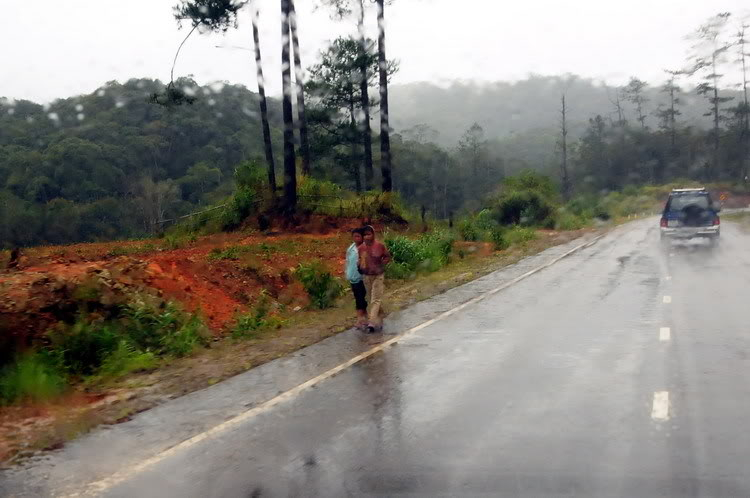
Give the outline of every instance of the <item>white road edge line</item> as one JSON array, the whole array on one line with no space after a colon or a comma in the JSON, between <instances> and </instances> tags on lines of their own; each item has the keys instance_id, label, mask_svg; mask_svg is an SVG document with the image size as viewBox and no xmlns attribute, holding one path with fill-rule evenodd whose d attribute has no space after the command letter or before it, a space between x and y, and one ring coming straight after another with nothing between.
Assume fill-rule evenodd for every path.
<instances>
[{"instance_id":1,"label":"white road edge line","mask_svg":"<svg viewBox=\"0 0 750 498\"><path fill-rule=\"evenodd\" d=\"M669 341L671 336L671 332L669 327L662 327L660 328L659 337L660 341L664 342Z\"/></svg>"},{"instance_id":2,"label":"white road edge line","mask_svg":"<svg viewBox=\"0 0 750 498\"><path fill-rule=\"evenodd\" d=\"M672 300L671 296L667 295L663 296L663 303L668 304L672 302Z\"/></svg>"},{"instance_id":3,"label":"white road edge line","mask_svg":"<svg viewBox=\"0 0 750 498\"><path fill-rule=\"evenodd\" d=\"M669 395L668 391L658 391L654 393L651 417L656 421L665 421L669 419Z\"/></svg>"},{"instance_id":4,"label":"white road edge line","mask_svg":"<svg viewBox=\"0 0 750 498\"><path fill-rule=\"evenodd\" d=\"M357 363L385 349L406 337L462 310L517 283L536 273L551 266L574 253L580 250L591 246L607 234L602 234L585 243L579 245L546 263L523 274L499 286L469 300L431 319L411 328L331 369L291 389L204 432L183 441L129 468L117 472L108 477L85 485L83 490L62 496L69 498L99 494L127 480L131 477L158 463L211 437L228 430L296 396L305 390L318 384Z\"/></svg>"}]
</instances>

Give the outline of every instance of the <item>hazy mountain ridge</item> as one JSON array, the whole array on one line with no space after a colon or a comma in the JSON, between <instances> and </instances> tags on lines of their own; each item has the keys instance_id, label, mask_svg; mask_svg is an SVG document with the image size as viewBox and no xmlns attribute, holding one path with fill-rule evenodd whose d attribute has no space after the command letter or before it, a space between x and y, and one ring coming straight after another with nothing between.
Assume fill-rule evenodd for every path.
<instances>
[{"instance_id":1,"label":"hazy mountain ridge","mask_svg":"<svg viewBox=\"0 0 750 498\"><path fill-rule=\"evenodd\" d=\"M574 76L532 76L527 79L513 83L503 82L484 84L457 82L446 88L427 82L393 85L389 89L392 126L398 133L423 122L438 131L437 141L444 146L454 146L466 129L476 122L482 126L488 139L500 139L537 129L557 129L560 117L560 97L565 92L572 137L578 136L590 119L599 113L607 119L617 119L614 102L617 94L615 87L604 85L593 80ZM703 115L709 108L708 102L696 93L693 87L683 86L680 122L686 125L706 127L711 124ZM645 106L648 114L647 125L653 129L659 125L654 113L660 104L667 105L668 98L659 87L650 86L644 91L648 101ZM635 110L633 104L620 100L627 120L635 123ZM732 107L741 93L733 90L722 90L721 95L736 98L725 104L725 108Z\"/></svg>"}]
</instances>

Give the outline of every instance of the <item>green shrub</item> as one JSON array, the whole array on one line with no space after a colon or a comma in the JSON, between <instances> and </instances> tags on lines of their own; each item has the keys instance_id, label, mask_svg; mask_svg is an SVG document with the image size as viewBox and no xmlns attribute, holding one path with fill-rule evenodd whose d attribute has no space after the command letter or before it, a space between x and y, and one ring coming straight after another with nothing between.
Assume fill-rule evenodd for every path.
<instances>
[{"instance_id":1,"label":"green shrub","mask_svg":"<svg viewBox=\"0 0 750 498\"><path fill-rule=\"evenodd\" d=\"M514 245L525 245L526 243L536 239L537 235L536 231L532 228L516 226L507 231L505 237L508 243Z\"/></svg>"},{"instance_id":2,"label":"green shrub","mask_svg":"<svg viewBox=\"0 0 750 498\"><path fill-rule=\"evenodd\" d=\"M241 339L254 338L260 331L279 328L284 325L284 320L279 317L269 314L270 310L268 297L264 294L262 294L252 310L239 316L236 324L232 330L231 334L234 339Z\"/></svg>"},{"instance_id":3,"label":"green shrub","mask_svg":"<svg viewBox=\"0 0 750 498\"><path fill-rule=\"evenodd\" d=\"M115 351L122 337L111 323L87 322L83 317L79 317L75 324L66 329L60 330L55 334L51 336L52 346L51 354L57 358L61 367L67 372L76 376L86 376L93 375L102 365L107 357Z\"/></svg>"},{"instance_id":4,"label":"green shrub","mask_svg":"<svg viewBox=\"0 0 750 498\"><path fill-rule=\"evenodd\" d=\"M460 221L458 225L458 230L462 240L467 241L475 241L479 240L480 236L480 231L477 226L474 220L468 218Z\"/></svg>"},{"instance_id":5,"label":"green shrub","mask_svg":"<svg viewBox=\"0 0 750 498\"><path fill-rule=\"evenodd\" d=\"M392 261L386 268L387 277L397 279L412 278L418 271L429 272L434 272L447 264L452 251L454 239L448 232L436 231L423 235L416 239L410 239L401 235L385 237L385 244L392 256Z\"/></svg>"},{"instance_id":6,"label":"green shrub","mask_svg":"<svg viewBox=\"0 0 750 498\"><path fill-rule=\"evenodd\" d=\"M210 260L238 260L243 248L236 246L230 246L224 249L218 248L213 248L209 253L207 257Z\"/></svg>"},{"instance_id":7,"label":"green shrub","mask_svg":"<svg viewBox=\"0 0 750 498\"><path fill-rule=\"evenodd\" d=\"M254 212L259 201L254 190L250 187L239 186L223 211L221 215L221 225L223 230L233 230L240 226L244 220Z\"/></svg>"},{"instance_id":8,"label":"green shrub","mask_svg":"<svg viewBox=\"0 0 750 498\"><path fill-rule=\"evenodd\" d=\"M604 205L603 206L601 197L590 194L586 194L577 196L569 201L565 206L565 210L575 215L585 219L597 218L604 220L608 220L611 216Z\"/></svg>"},{"instance_id":9,"label":"green shrub","mask_svg":"<svg viewBox=\"0 0 750 498\"><path fill-rule=\"evenodd\" d=\"M322 263L318 261L307 263L300 263L296 271L297 278L299 279L309 296L313 305L319 309L323 309L331 307L335 301L343 292L343 286L325 267Z\"/></svg>"},{"instance_id":10,"label":"green shrub","mask_svg":"<svg viewBox=\"0 0 750 498\"><path fill-rule=\"evenodd\" d=\"M525 191L512 191L502 196L498 201L496 205L496 218L499 223L506 225L541 226L549 226L551 222L554 225L554 215L555 209L552 203L541 194L535 191L527 190Z\"/></svg>"},{"instance_id":11,"label":"green shrub","mask_svg":"<svg viewBox=\"0 0 750 498\"><path fill-rule=\"evenodd\" d=\"M165 248L172 250L184 248L197 240L197 236L194 233L188 234L172 233L165 235L163 244Z\"/></svg>"},{"instance_id":12,"label":"green shrub","mask_svg":"<svg viewBox=\"0 0 750 498\"><path fill-rule=\"evenodd\" d=\"M507 177L503 181L503 185L504 191L531 191L539 193L541 196L553 201L557 199L558 193L556 188L550 177L531 170L525 170L516 175Z\"/></svg>"},{"instance_id":13,"label":"green shrub","mask_svg":"<svg viewBox=\"0 0 750 498\"><path fill-rule=\"evenodd\" d=\"M105 358L97 372L96 377L106 379L115 379L134 372L153 369L157 363L156 357L151 351L143 352L139 351L131 344L126 340L122 339L118 344L117 348L113 351Z\"/></svg>"},{"instance_id":14,"label":"green shrub","mask_svg":"<svg viewBox=\"0 0 750 498\"><path fill-rule=\"evenodd\" d=\"M557 218L555 228L558 230L577 230L588 226L588 221L581 216L566 211L559 214Z\"/></svg>"},{"instance_id":15,"label":"green shrub","mask_svg":"<svg viewBox=\"0 0 750 498\"><path fill-rule=\"evenodd\" d=\"M397 262L393 261L386 266L385 276L389 279L400 280L406 280L411 279L416 277L416 271L407 264L402 262Z\"/></svg>"},{"instance_id":16,"label":"green shrub","mask_svg":"<svg viewBox=\"0 0 750 498\"><path fill-rule=\"evenodd\" d=\"M45 401L61 393L65 389L66 383L64 375L47 358L39 354L28 354L19 358L13 363L0 370L0 405L6 405L20 400Z\"/></svg>"},{"instance_id":17,"label":"green shrub","mask_svg":"<svg viewBox=\"0 0 750 498\"><path fill-rule=\"evenodd\" d=\"M490 238L492 243L494 244L495 250L504 250L508 248L510 244L506 235L507 230L499 226L495 226L490 232Z\"/></svg>"},{"instance_id":18,"label":"green shrub","mask_svg":"<svg viewBox=\"0 0 750 498\"><path fill-rule=\"evenodd\" d=\"M489 231L495 228L498 224L493 215L492 211L489 209L484 209L475 216L475 225L477 229L484 231Z\"/></svg>"},{"instance_id":19,"label":"green shrub","mask_svg":"<svg viewBox=\"0 0 750 498\"><path fill-rule=\"evenodd\" d=\"M199 316L187 313L178 308L174 303L168 303L162 308L157 308L145 303L135 303L124 310L122 324L127 333L128 338L141 350L150 350L160 354L167 354L177 356L184 356L191 353L198 346L207 344L209 336L207 328Z\"/></svg>"}]
</instances>

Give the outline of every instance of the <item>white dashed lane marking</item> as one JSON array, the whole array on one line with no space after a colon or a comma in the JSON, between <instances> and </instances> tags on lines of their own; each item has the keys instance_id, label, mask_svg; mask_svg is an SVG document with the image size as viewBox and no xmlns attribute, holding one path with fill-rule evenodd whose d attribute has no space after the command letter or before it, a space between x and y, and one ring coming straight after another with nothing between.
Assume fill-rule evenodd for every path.
<instances>
[{"instance_id":1,"label":"white dashed lane marking","mask_svg":"<svg viewBox=\"0 0 750 498\"><path fill-rule=\"evenodd\" d=\"M660 341L665 342L670 340L671 336L671 332L669 327L662 327L660 328L659 337Z\"/></svg>"},{"instance_id":2,"label":"white dashed lane marking","mask_svg":"<svg viewBox=\"0 0 750 498\"><path fill-rule=\"evenodd\" d=\"M664 421L669 419L669 395L668 391L658 391L654 393L651 417L656 421Z\"/></svg>"}]
</instances>

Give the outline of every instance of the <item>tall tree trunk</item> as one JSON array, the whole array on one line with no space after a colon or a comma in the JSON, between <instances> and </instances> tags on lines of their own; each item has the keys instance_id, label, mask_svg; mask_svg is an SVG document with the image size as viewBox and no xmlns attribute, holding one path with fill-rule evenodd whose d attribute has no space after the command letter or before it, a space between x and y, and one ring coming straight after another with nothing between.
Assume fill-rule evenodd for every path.
<instances>
[{"instance_id":1,"label":"tall tree trunk","mask_svg":"<svg viewBox=\"0 0 750 498\"><path fill-rule=\"evenodd\" d=\"M748 26L743 23L739 36L740 59L742 68L743 82L744 110L743 119L742 135L743 151L741 161L741 181L747 181L748 171L747 166L750 153L750 106L748 98L746 58L745 45L746 47L745 33Z\"/></svg>"},{"instance_id":2,"label":"tall tree trunk","mask_svg":"<svg viewBox=\"0 0 750 498\"><path fill-rule=\"evenodd\" d=\"M295 72L295 78L297 98L297 103L300 138L300 150L302 158L302 172L306 175L310 175L311 164L308 131L306 119L303 81L304 73L302 69L299 44L297 29L297 21L294 0L288 0L290 10L289 23L291 34Z\"/></svg>"},{"instance_id":3,"label":"tall tree trunk","mask_svg":"<svg viewBox=\"0 0 750 498\"><path fill-rule=\"evenodd\" d=\"M381 124L380 137L381 159L382 187L383 192L390 192L393 186L392 181L392 168L390 146L390 135L387 79L388 81L386 56L385 35L384 4L384 0L377 0L378 10L377 16L379 33L378 40L378 49L380 97L380 118Z\"/></svg>"},{"instance_id":4,"label":"tall tree trunk","mask_svg":"<svg viewBox=\"0 0 750 498\"><path fill-rule=\"evenodd\" d=\"M257 76L260 110L261 116L265 155L267 164L267 173L270 191L273 198L275 198L276 192L275 161L274 160L270 129L268 118L267 102L265 92L265 88L262 65L258 26L258 14L257 10L253 10L252 15L252 25Z\"/></svg>"},{"instance_id":5,"label":"tall tree trunk","mask_svg":"<svg viewBox=\"0 0 750 498\"><path fill-rule=\"evenodd\" d=\"M562 102L561 111L561 127L562 151L561 174L563 196L566 201L570 198L570 187L568 174L567 153L567 123L566 119L567 111L565 96L563 93L561 101Z\"/></svg>"},{"instance_id":6,"label":"tall tree trunk","mask_svg":"<svg viewBox=\"0 0 750 498\"><path fill-rule=\"evenodd\" d=\"M351 156L350 167L355 183L355 189L359 195L362 191L362 187L359 164L357 153L358 133L357 128L356 117L354 107L355 98L352 89L349 93L350 132L350 154Z\"/></svg>"},{"instance_id":7,"label":"tall tree trunk","mask_svg":"<svg viewBox=\"0 0 750 498\"><path fill-rule=\"evenodd\" d=\"M281 29L282 49L281 53L282 73L282 105L284 128L283 132L284 152L284 210L288 216L293 215L296 210L297 199L296 184L296 163L295 159L292 104L291 72L290 57L290 29L289 25L290 5L290 0L281 0Z\"/></svg>"},{"instance_id":8,"label":"tall tree trunk","mask_svg":"<svg viewBox=\"0 0 750 498\"><path fill-rule=\"evenodd\" d=\"M368 84L367 63L367 59L366 55L368 52L364 24L364 17L365 9L363 0L359 0L358 34L361 53L360 70L360 89L361 105L364 114L362 128L364 156L365 190L369 190L373 188L373 180L374 176L373 167L372 142L370 118L370 108Z\"/></svg>"}]
</instances>

